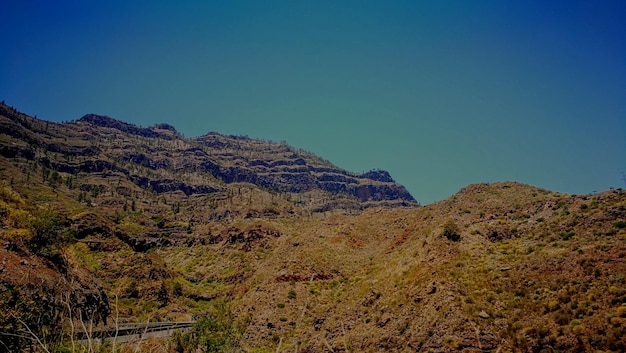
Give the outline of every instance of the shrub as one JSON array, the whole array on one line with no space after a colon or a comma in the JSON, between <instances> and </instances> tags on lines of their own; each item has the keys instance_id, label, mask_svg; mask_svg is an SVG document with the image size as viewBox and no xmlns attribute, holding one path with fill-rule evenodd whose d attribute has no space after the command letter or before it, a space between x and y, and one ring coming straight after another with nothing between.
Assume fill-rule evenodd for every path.
<instances>
[{"instance_id":1,"label":"shrub","mask_svg":"<svg viewBox=\"0 0 626 353\"><path fill-rule=\"evenodd\" d=\"M617 316L624 318L626 318L626 307L624 304L617 309Z\"/></svg>"},{"instance_id":2,"label":"shrub","mask_svg":"<svg viewBox=\"0 0 626 353\"><path fill-rule=\"evenodd\" d=\"M560 237L564 240L568 240L575 236L575 232L573 231L569 231L567 232L563 232L559 233Z\"/></svg>"},{"instance_id":3,"label":"shrub","mask_svg":"<svg viewBox=\"0 0 626 353\"><path fill-rule=\"evenodd\" d=\"M183 290L182 285L180 282L176 281L173 285L173 294L178 297L182 296L183 294Z\"/></svg>"},{"instance_id":4,"label":"shrub","mask_svg":"<svg viewBox=\"0 0 626 353\"><path fill-rule=\"evenodd\" d=\"M571 320L571 316L567 311L563 310L560 310L554 314L554 319L557 324L562 325L567 325Z\"/></svg>"},{"instance_id":5,"label":"shrub","mask_svg":"<svg viewBox=\"0 0 626 353\"><path fill-rule=\"evenodd\" d=\"M52 258L58 255L61 248L69 244L74 238L73 233L67 221L49 208L46 208L34 213L31 225L33 235L29 242L30 248L36 253L45 257Z\"/></svg>"},{"instance_id":6,"label":"shrub","mask_svg":"<svg viewBox=\"0 0 626 353\"><path fill-rule=\"evenodd\" d=\"M240 335L240 331L235 324L234 318L226 304L219 302L215 304L214 310L196 321L189 332L175 332L172 336L170 347L174 352L181 353L190 353L199 351L208 353L215 352L237 351L237 340Z\"/></svg>"},{"instance_id":7,"label":"shrub","mask_svg":"<svg viewBox=\"0 0 626 353\"><path fill-rule=\"evenodd\" d=\"M460 241L461 237L460 232L460 230L458 226L454 221L450 219L444 225L442 235L448 239L452 241Z\"/></svg>"},{"instance_id":8,"label":"shrub","mask_svg":"<svg viewBox=\"0 0 626 353\"><path fill-rule=\"evenodd\" d=\"M581 335L584 334L585 330L585 327L582 325L576 325L572 327L572 332L577 335Z\"/></svg>"},{"instance_id":9,"label":"shrub","mask_svg":"<svg viewBox=\"0 0 626 353\"><path fill-rule=\"evenodd\" d=\"M626 228L626 221L619 221L614 224L614 226L615 228L620 229Z\"/></svg>"}]
</instances>

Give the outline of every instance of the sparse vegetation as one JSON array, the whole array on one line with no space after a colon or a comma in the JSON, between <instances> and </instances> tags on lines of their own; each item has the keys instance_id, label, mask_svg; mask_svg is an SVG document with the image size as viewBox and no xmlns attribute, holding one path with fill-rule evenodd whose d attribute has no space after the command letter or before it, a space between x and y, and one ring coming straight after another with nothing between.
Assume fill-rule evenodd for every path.
<instances>
[{"instance_id":1,"label":"sparse vegetation","mask_svg":"<svg viewBox=\"0 0 626 353\"><path fill-rule=\"evenodd\" d=\"M287 179L292 171L313 167L331 183L347 183L354 174L333 174L334 166L304 151L263 141L212 134L198 141L185 139L168 129L158 131L160 137L149 137L155 131L121 126L128 131L82 122L48 125L19 114L3 120L2 146L20 146L22 154L0 157L0 242L0 350L21 351L33 343L26 324L50 351L80 351L69 339L71 332L112 327L111 312L123 322L196 321L188 332L176 332L171 338L96 347L101 352L160 351L164 352L389 351L487 350L495 351L624 351L626 347L626 278L623 210L626 205L626 192L611 190L589 196L564 195L517 183L472 184L450 198L424 207L387 207L395 204L365 208L359 199L344 193L304 188L295 192L254 184L246 169L251 163L260 169L279 168ZM3 132L19 129L28 141ZM369 173L372 178L387 179L383 171ZM199 163L202 155L220 166ZM45 146L53 146L62 152L45 152ZM96 142L90 134L96 130L100 136Z\"/></svg>"}]
</instances>

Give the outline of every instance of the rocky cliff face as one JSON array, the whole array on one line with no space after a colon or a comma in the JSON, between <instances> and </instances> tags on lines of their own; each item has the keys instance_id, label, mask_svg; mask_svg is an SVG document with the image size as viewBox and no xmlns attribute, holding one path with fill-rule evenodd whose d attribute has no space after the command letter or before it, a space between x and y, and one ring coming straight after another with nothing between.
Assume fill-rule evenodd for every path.
<instances>
[{"instance_id":1,"label":"rocky cliff face","mask_svg":"<svg viewBox=\"0 0 626 353\"><path fill-rule=\"evenodd\" d=\"M300 193L318 189L336 194L343 193L356 197L360 202L377 201L394 201L399 205L407 206L415 204L415 200L404 187L396 183L386 171L372 171L362 174L354 174L336 167L314 155L307 152L295 149L287 145L250 139L246 137L229 137L213 133L199 137L194 140L210 148L218 160L232 158L234 162L232 166L224 167L217 167L208 163L204 165L207 171L228 183L233 182L250 182L260 186L280 192ZM239 152L240 156L233 152Z\"/></svg>"},{"instance_id":2,"label":"rocky cliff face","mask_svg":"<svg viewBox=\"0 0 626 353\"><path fill-rule=\"evenodd\" d=\"M50 170L74 175L80 173L114 173L124 177L143 189L150 189L158 194L181 192L188 196L213 194L225 191L225 185L236 183L248 183L273 192L299 194L321 191L327 199L333 198L333 202L320 201L311 203L313 210L319 211L337 208L361 209L375 205L396 206L418 206L417 202L403 186L396 183L386 171L376 170L361 174L345 171L310 153L284 144L238 136L226 136L211 132L195 139L185 139L171 125L161 124L146 128L136 126L105 116L90 114L72 123L58 124L40 120L24 115L5 105L0 105L0 125L2 132L0 143L0 155L10 158L22 157L31 160L36 160Z\"/></svg>"}]
</instances>

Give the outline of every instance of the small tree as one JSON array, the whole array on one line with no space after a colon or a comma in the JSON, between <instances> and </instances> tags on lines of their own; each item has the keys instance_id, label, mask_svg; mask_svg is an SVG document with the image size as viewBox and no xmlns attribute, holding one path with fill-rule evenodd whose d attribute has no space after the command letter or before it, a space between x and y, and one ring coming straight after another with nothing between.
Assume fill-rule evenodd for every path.
<instances>
[{"instance_id":1,"label":"small tree","mask_svg":"<svg viewBox=\"0 0 626 353\"><path fill-rule=\"evenodd\" d=\"M168 305L169 301L169 297L167 288L164 282L162 282L161 286L157 294L157 298L160 307L164 307Z\"/></svg>"}]
</instances>

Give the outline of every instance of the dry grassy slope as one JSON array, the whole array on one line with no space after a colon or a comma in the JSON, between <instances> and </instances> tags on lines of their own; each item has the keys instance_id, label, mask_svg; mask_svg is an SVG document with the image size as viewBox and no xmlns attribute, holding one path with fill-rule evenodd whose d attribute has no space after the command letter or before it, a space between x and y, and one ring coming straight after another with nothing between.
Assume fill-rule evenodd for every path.
<instances>
[{"instance_id":1,"label":"dry grassy slope","mask_svg":"<svg viewBox=\"0 0 626 353\"><path fill-rule=\"evenodd\" d=\"M251 346L281 345L285 350L315 351L332 350L373 351L456 350L461 348L472 350L505 348L537 351L542 349L583 350L602 349L623 350L626 293L625 232L615 225L626 217L626 192L611 191L591 196L562 195L515 183L470 185L450 199L415 210L369 210L357 216L335 216L281 229L285 235L271 244L272 256L252 267L250 276L234 296L234 305L240 318L249 320L245 343ZM449 218L460 227L461 241L455 242L441 236L443 225ZM318 274L330 274L332 278L317 279Z\"/></svg>"}]
</instances>

